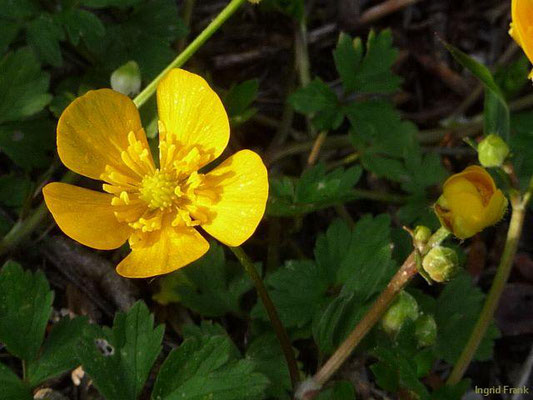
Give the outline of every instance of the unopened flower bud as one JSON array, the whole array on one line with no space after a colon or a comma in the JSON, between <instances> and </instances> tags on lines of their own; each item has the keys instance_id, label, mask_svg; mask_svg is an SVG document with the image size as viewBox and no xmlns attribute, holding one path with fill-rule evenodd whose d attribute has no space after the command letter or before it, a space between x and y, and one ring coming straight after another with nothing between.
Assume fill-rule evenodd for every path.
<instances>
[{"instance_id":1,"label":"unopened flower bud","mask_svg":"<svg viewBox=\"0 0 533 400\"><path fill-rule=\"evenodd\" d=\"M486 137L479 143L478 148L478 156L480 164L485 167L500 167L503 163L509 154L509 148L506 142L499 136L495 134L491 134Z\"/></svg>"},{"instance_id":2,"label":"unopened flower bud","mask_svg":"<svg viewBox=\"0 0 533 400\"><path fill-rule=\"evenodd\" d=\"M430 238L432 234L431 230L428 227L422 225L416 226L414 232L414 240L418 243L425 244Z\"/></svg>"},{"instance_id":3,"label":"unopened flower bud","mask_svg":"<svg viewBox=\"0 0 533 400\"><path fill-rule=\"evenodd\" d=\"M382 318L381 321L382 328L391 336L398 332L406 321L409 320L415 321L419 317L418 305L414 297L406 292L400 292L395 300L386 312Z\"/></svg>"},{"instance_id":4,"label":"unopened flower bud","mask_svg":"<svg viewBox=\"0 0 533 400\"><path fill-rule=\"evenodd\" d=\"M141 84L141 75L140 70L138 64L134 61L130 61L120 67L113 72L110 79L112 89L116 91L129 96L137 94L140 90Z\"/></svg>"},{"instance_id":5,"label":"unopened flower bud","mask_svg":"<svg viewBox=\"0 0 533 400\"><path fill-rule=\"evenodd\" d=\"M421 315L415 322L415 335L417 339L418 345L421 347L427 347L432 345L435 343L437 335L437 326L434 318L430 315Z\"/></svg>"},{"instance_id":6,"label":"unopened flower bud","mask_svg":"<svg viewBox=\"0 0 533 400\"><path fill-rule=\"evenodd\" d=\"M459 272L459 262L457 254L453 249L441 246L438 246L433 248L427 253L422 262L422 267L432 280L436 282L447 282Z\"/></svg>"}]
</instances>

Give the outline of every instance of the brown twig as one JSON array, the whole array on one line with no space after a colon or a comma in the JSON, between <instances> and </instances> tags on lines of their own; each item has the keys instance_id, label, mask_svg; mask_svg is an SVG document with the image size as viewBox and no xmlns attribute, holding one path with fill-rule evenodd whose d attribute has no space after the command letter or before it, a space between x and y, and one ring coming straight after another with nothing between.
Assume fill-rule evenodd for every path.
<instances>
[{"instance_id":1,"label":"brown twig","mask_svg":"<svg viewBox=\"0 0 533 400\"><path fill-rule=\"evenodd\" d=\"M364 25L373 22L397 11L401 9L421 1L422 0L387 0L380 4L370 8L364 12L358 22L360 25Z\"/></svg>"},{"instance_id":2,"label":"brown twig","mask_svg":"<svg viewBox=\"0 0 533 400\"><path fill-rule=\"evenodd\" d=\"M83 291L83 279L89 279L97 285L103 298L107 298L120 310L126 311L132 306L136 299L134 287L130 281L116 274L113 264L109 261L95 254L95 252L83 247L71 240L61 236L56 236L44 241L42 248L44 255L64 274L77 286ZM92 295L91 298L100 308L103 308L106 313L110 311L101 300Z\"/></svg>"}]
</instances>

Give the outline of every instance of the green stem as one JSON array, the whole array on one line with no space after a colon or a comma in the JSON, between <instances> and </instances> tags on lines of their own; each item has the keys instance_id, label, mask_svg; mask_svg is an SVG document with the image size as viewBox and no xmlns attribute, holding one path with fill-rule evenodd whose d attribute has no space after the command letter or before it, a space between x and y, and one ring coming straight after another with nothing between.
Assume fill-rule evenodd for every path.
<instances>
[{"instance_id":1,"label":"green stem","mask_svg":"<svg viewBox=\"0 0 533 400\"><path fill-rule=\"evenodd\" d=\"M496 274L480 315L469 338L447 381L447 384L454 385L460 381L473 358L491 322L506 283L510 275L522 230L527 207L527 194L523 199L517 194L511 198L512 210L512 215L502 256Z\"/></svg>"},{"instance_id":2,"label":"green stem","mask_svg":"<svg viewBox=\"0 0 533 400\"><path fill-rule=\"evenodd\" d=\"M138 109L152 96L156 89L159 82L170 70L181 66L192 57L197 50L220 28L224 22L232 16L246 0L232 0L205 29L186 47L184 51L179 54L167 67L134 98L134 102Z\"/></svg>"},{"instance_id":3,"label":"green stem","mask_svg":"<svg viewBox=\"0 0 533 400\"><path fill-rule=\"evenodd\" d=\"M252 262L241 247L229 247L248 274L252 280L256 288L256 290L266 310L278 339L287 362L293 388L295 388L297 383L299 382L299 372L295 356L294 355L289 337L279 317L275 307L261 278Z\"/></svg>"}]
</instances>

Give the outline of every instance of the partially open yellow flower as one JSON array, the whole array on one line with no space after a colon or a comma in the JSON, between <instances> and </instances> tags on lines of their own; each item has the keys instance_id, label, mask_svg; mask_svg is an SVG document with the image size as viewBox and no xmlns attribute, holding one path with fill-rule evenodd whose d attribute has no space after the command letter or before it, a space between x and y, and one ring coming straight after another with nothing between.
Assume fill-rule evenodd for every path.
<instances>
[{"instance_id":1,"label":"partially open yellow flower","mask_svg":"<svg viewBox=\"0 0 533 400\"><path fill-rule=\"evenodd\" d=\"M497 189L493 179L485 169L479 166L469 166L463 172L453 175L444 182L443 193L435 205L435 211L443 226L450 230L457 238L464 239L471 237L485 228L498 222L503 216L507 207L507 200L501 190Z\"/></svg>"},{"instance_id":2,"label":"partially open yellow flower","mask_svg":"<svg viewBox=\"0 0 533 400\"><path fill-rule=\"evenodd\" d=\"M509 33L517 43L523 50L529 60L533 63L533 0L512 0L512 20ZM533 79L533 70L528 77Z\"/></svg>"},{"instance_id":3,"label":"partially open yellow flower","mask_svg":"<svg viewBox=\"0 0 533 400\"><path fill-rule=\"evenodd\" d=\"M119 247L128 239L132 251L117 267L117 273L127 277L149 277L167 273L182 267L201 257L209 249L209 244L197 230L197 226L228 246L238 246L253 234L264 213L268 192L267 171L260 157L254 152L247 150L239 151L206 174L200 169L221 155L228 142L230 131L228 117L220 99L203 78L180 69L174 69L158 84L157 97L159 116L159 165L153 160L137 108L128 97L109 89L91 91L71 103L62 114L57 127L57 143L59 156L67 167L77 173L93 179L103 180L103 193L61 183L49 183L43 190L46 203L59 227L70 237L87 246L98 249L113 249Z\"/></svg>"}]
</instances>

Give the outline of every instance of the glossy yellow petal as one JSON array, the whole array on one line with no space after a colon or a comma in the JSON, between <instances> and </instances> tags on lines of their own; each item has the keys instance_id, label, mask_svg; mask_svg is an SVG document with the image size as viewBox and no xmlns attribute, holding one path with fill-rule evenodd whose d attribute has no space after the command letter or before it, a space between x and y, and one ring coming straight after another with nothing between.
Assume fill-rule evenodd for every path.
<instances>
[{"instance_id":1,"label":"glossy yellow petal","mask_svg":"<svg viewBox=\"0 0 533 400\"><path fill-rule=\"evenodd\" d=\"M208 187L213 187L218 199L208 209L213 215L208 224L203 224L202 228L214 237L223 243L230 246L238 246L248 239L256 229L264 214L268 193L268 181L267 170L258 154L248 150L243 150L233 155L212 171L206 175Z\"/></svg>"},{"instance_id":2,"label":"glossy yellow petal","mask_svg":"<svg viewBox=\"0 0 533 400\"><path fill-rule=\"evenodd\" d=\"M159 116L165 131L160 133L160 142L165 140L171 143L177 143L179 147L188 149L196 145L201 153L209 156L200 167L219 156L227 146L230 131L228 116L220 99L203 78L197 75L181 69L173 69L160 82L157 89L157 99Z\"/></svg>"},{"instance_id":3,"label":"glossy yellow petal","mask_svg":"<svg viewBox=\"0 0 533 400\"><path fill-rule=\"evenodd\" d=\"M115 216L111 203L112 195L94 191L63 183L54 182L47 185L43 188L44 199L57 224L65 234L84 245L97 249L108 250L120 247L129 237L131 230L127 224L119 222Z\"/></svg>"},{"instance_id":4,"label":"glossy yellow petal","mask_svg":"<svg viewBox=\"0 0 533 400\"><path fill-rule=\"evenodd\" d=\"M121 160L121 153L128 148L128 133L133 132L136 138L148 149L148 145L145 134L142 128L139 113L131 99L124 95L109 89L102 89L89 92L73 101L65 110L59 120L57 130L57 144L59 156L64 164L73 171L93 179L99 179L108 164L118 171L130 177L132 173Z\"/></svg>"},{"instance_id":5,"label":"glossy yellow petal","mask_svg":"<svg viewBox=\"0 0 533 400\"><path fill-rule=\"evenodd\" d=\"M501 190L497 190L492 197L485 211L486 215L485 220L487 226L493 225L500 221L503 217L505 213L507 208L508 202L506 198Z\"/></svg>"},{"instance_id":6,"label":"glossy yellow petal","mask_svg":"<svg viewBox=\"0 0 533 400\"><path fill-rule=\"evenodd\" d=\"M458 192L448 196L445 194L450 211L453 216L452 221L452 230L455 236L461 239L464 239L470 237L479 232L486 226L485 221L485 210L480 195L475 193L466 192Z\"/></svg>"},{"instance_id":7,"label":"glossy yellow petal","mask_svg":"<svg viewBox=\"0 0 533 400\"><path fill-rule=\"evenodd\" d=\"M118 274L130 278L144 278L151 277L168 273L183 267L196 260L206 253L209 248L209 244L194 228L186 227L172 227L169 221L165 221L161 229L153 232L140 233L136 232L130 240L132 251L117 267Z\"/></svg>"},{"instance_id":8,"label":"glossy yellow petal","mask_svg":"<svg viewBox=\"0 0 533 400\"><path fill-rule=\"evenodd\" d=\"M530 61L533 62L533 0L512 0L512 21L510 33L515 40L522 48L524 52Z\"/></svg>"}]
</instances>

